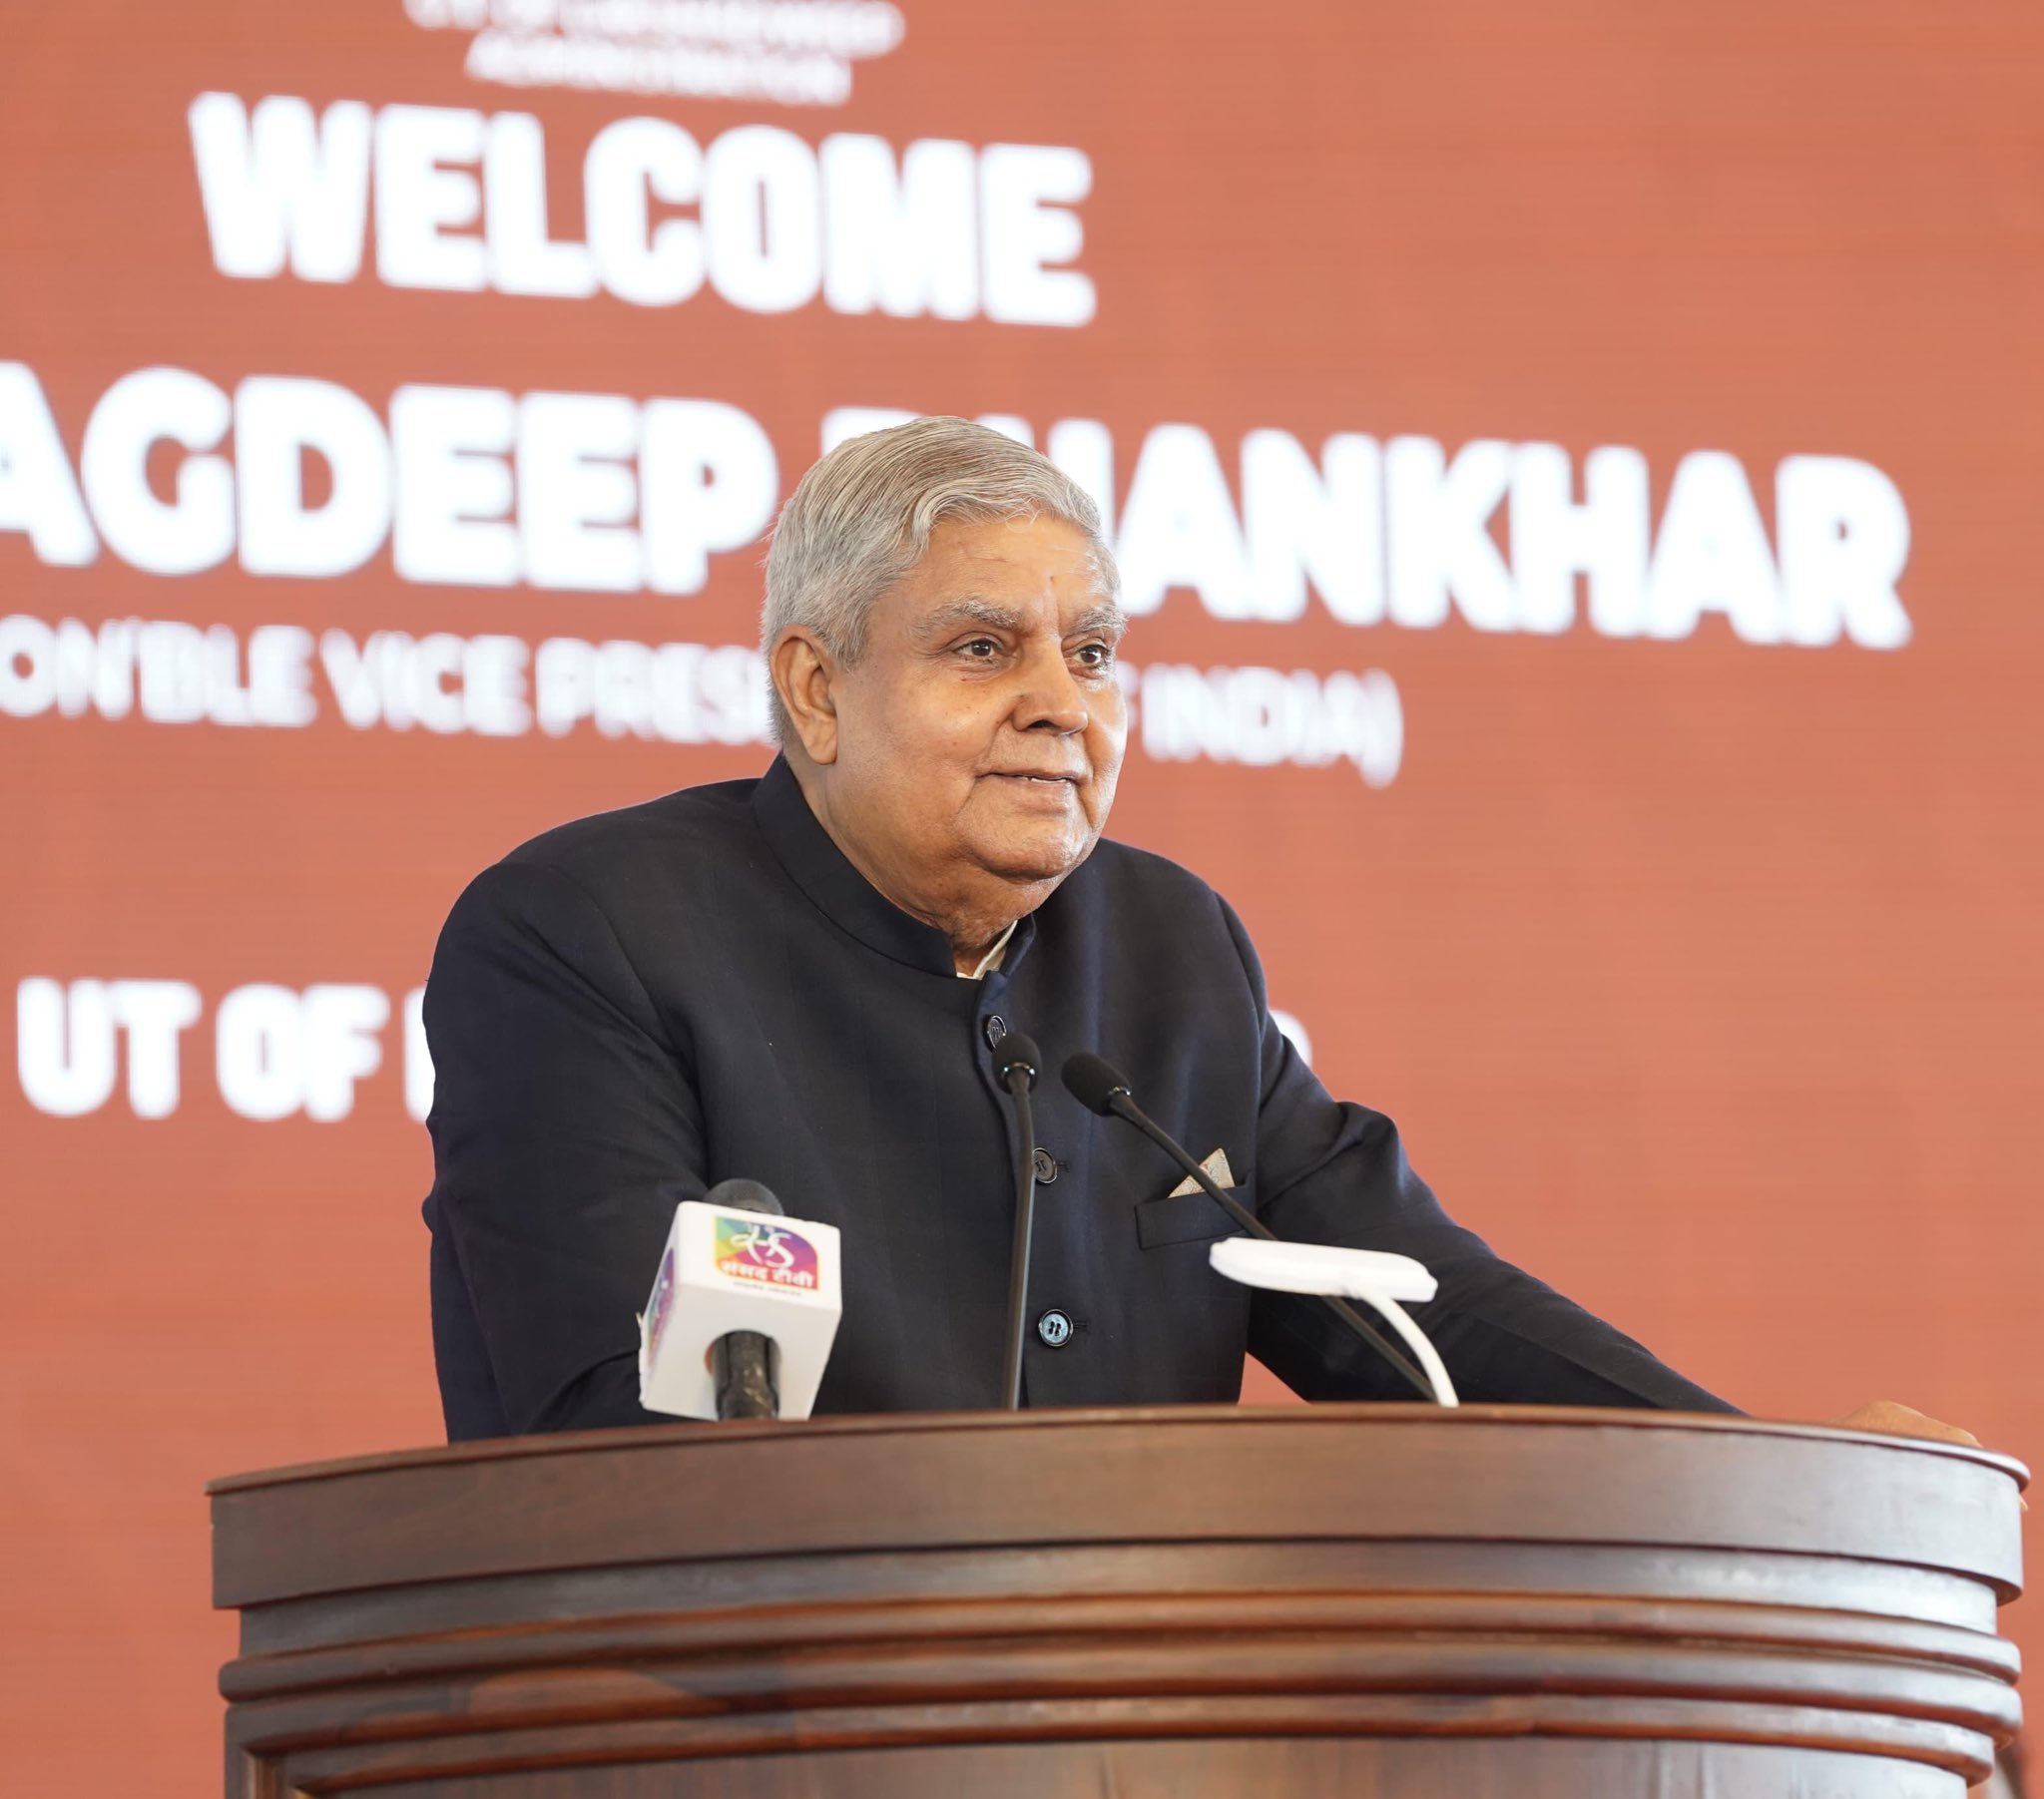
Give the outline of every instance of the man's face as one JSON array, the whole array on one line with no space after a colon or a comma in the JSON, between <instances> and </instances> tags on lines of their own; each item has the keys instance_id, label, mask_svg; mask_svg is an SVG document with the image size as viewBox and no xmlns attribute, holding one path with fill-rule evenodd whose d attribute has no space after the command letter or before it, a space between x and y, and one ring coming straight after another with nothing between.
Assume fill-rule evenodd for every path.
<instances>
[{"instance_id":1,"label":"man's face","mask_svg":"<svg viewBox=\"0 0 2044 1799\"><path fill-rule=\"evenodd\" d=\"M826 764L829 820L869 878L919 912L996 881L1026 887L1059 881L1088 856L1108 817L1126 742L1126 707L1112 670L1122 619L1103 593L1085 535L1065 522L1042 518L982 523L942 522L916 569L875 601L860 662L829 675L830 720L814 731L797 722L813 760Z\"/></svg>"}]
</instances>

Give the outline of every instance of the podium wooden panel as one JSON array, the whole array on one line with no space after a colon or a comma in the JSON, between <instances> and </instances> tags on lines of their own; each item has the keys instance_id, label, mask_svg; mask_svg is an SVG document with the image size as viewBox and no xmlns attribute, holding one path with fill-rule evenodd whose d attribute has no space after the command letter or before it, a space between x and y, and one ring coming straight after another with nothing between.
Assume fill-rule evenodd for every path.
<instances>
[{"instance_id":1,"label":"podium wooden panel","mask_svg":"<svg viewBox=\"0 0 2044 1799\"><path fill-rule=\"evenodd\" d=\"M635 1799L652 1796L1035 1799L1377 1794L1588 1799L1958 1799L2018 1723L2017 1658L1994 1619L2019 1585L2018 1464L1987 1453L1815 1428L1644 1413L1333 1406L915 1416L601 1433L464 1446L233 1478L213 1486L216 1603L242 1610L241 1654L225 1668L229 1799L365 1790L389 1799Z\"/></svg>"}]
</instances>

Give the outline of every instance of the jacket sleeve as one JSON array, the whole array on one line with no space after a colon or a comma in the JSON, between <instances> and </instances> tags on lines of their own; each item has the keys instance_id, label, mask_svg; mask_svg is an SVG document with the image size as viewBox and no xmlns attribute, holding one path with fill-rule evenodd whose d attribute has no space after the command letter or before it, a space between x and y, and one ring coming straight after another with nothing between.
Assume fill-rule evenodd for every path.
<instances>
[{"instance_id":1,"label":"jacket sleeve","mask_svg":"<svg viewBox=\"0 0 2044 1799\"><path fill-rule=\"evenodd\" d=\"M1255 1198L1261 1217L1282 1238L1405 1254L1425 1264L1439 1282L1436 1299L1407 1309L1436 1346L1463 1400L1727 1412L1737 1409L1672 1371L1639 1344L1492 1252L1478 1236L1453 1222L1407 1160L1394 1124L1381 1114L1332 1099L1271 1018L1260 962L1238 917L1222 907L1253 989L1261 1030L1261 1087ZM1410 1387L1314 1299L1259 1291L1251 1304L1250 1351L1303 1398L1312 1399L1411 1399Z\"/></svg>"},{"instance_id":2,"label":"jacket sleeve","mask_svg":"<svg viewBox=\"0 0 2044 1799\"><path fill-rule=\"evenodd\" d=\"M648 1299L677 1202L703 1196L703 1134L688 1046L671 1040L606 916L567 874L536 863L511 860L486 871L462 894L441 934L425 994L424 1021L436 1082L429 1121L436 1170L428 1213L471 1304L507 1430L516 1433L660 1421L637 1402L637 1315Z\"/></svg>"}]
</instances>

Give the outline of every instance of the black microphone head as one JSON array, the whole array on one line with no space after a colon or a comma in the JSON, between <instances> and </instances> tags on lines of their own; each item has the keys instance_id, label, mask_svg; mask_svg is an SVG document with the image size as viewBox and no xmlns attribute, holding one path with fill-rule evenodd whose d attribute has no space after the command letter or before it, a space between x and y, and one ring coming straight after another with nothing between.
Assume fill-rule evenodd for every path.
<instances>
[{"instance_id":1,"label":"black microphone head","mask_svg":"<svg viewBox=\"0 0 2044 1799\"><path fill-rule=\"evenodd\" d=\"M1011 1031L1001 1041L993 1054L996 1077L1004 1087L1012 1087L1012 1073L1019 1068L1027 1073L1027 1086L1034 1087L1042 1066L1041 1054L1033 1040L1025 1034Z\"/></svg>"},{"instance_id":2,"label":"black microphone head","mask_svg":"<svg viewBox=\"0 0 2044 1799\"><path fill-rule=\"evenodd\" d=\"M1061 1070L1061 1080L1071 1095L1089 1110L1103 1117L1114 1116L1113 1100L1117 1095L1130 1096L1131 1090L1125 1077L1102 1057L1081 1051L1067 1059Z\"/></svg>"},{"instance_id":3,"label":"black microphone head","mask_svg":"<svg viewBox=\"0 0 2044 1799\"><path fill-rule=\"evenodd\" d=\"M712 1205L772 1215L784 1215L784 1208L775 1195L762 1183L747 1178L732 1178L720 1182L706 1193L704 1202Z\"/></svg>"}]
</instances>

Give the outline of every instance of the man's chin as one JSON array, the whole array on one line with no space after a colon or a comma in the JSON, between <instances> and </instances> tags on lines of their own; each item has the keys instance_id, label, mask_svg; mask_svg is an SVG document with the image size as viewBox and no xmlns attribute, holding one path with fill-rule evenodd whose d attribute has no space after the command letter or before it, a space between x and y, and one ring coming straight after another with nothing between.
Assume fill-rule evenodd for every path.
<instances>
[{"instance_id":1,"label":"man's chin","mask_svg":"<svg viewBox=\"0 0 2044 1799\"><path fill-rule=\"evenodd\" d=\"M1089 837L1075 839L1069 835L1028 837L1019 834L1003 836L999 841L975 845L976 859L987 872L1016 885L1056 884L1075 870L1090 854L1096 839Z\"/></svg>"}]
</instances>

